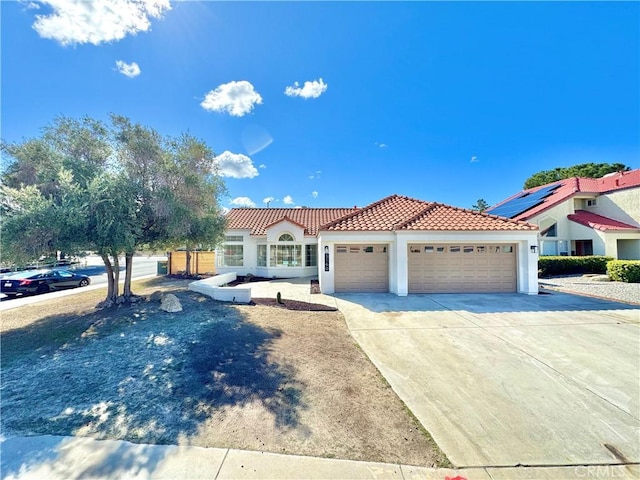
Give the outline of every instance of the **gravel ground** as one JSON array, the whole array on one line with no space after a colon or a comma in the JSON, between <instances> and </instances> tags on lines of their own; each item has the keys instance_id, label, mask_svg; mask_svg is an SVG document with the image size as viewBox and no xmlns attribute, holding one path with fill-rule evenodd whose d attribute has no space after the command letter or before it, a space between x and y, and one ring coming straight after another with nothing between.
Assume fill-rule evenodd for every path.
<instances>
[{"instance_id":1,"label":"gravel ground","mask_svg":"<svg viewBox=\"0 0 640 480\"><path fill-rule=\"evenodd\" d=\"M540 279L539 283L542 289L548 289L597 297L620 301L637 305L640 305L640 284L618 282L608 281L607 275L574 275L570 276L565 276Z\"/></svg>"},{"instance_id":2,"label":"gravel ground","mask_svg":"<svg viewBox=\"0 0 640 480\"><path fill-rule=\"evenodd\" d=\"M416 419L411 414L350 335L341 312L316 310L325 306L285 300L285 306L269 307L267 299L255 299L255 305L228 305L184 289L184 281L152 279L150 289L136 292L149 295L157 286L178 296L184 310L177 313L162 312L158 301L142 302L118 308L98 310L93 307L104 293L95 291L77 294L72 305L67 299L56 299L7 312L0 323L0 359L2 378L0 385L0 435L71 435L145 443L217 447L426 466L448 466L448 461Z\"/></svg>"}]
</instances>

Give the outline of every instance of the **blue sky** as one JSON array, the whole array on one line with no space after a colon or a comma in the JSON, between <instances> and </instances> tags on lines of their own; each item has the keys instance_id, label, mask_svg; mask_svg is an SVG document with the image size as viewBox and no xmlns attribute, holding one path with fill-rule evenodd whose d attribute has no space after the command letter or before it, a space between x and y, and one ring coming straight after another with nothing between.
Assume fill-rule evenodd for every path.
<instances>
[{"instance_id":1,"label":"blue sky","mask_svg":"<svg viewBox=\"0 0 640 480\"><path fill-rule=\"evenodd\" d=\"M1 132L4 141L18 141L35 135L57 115L106 119L114 112L173 136L188 130L214 148L230 194L223 205L279 206L362 206L394 193L469 208L481 197L494 204L520 190L525 178L540 170L588 162L618 162L640 168L640 2L576 2L443 2L175 2L156 0L133 4L126 0L110 1L51 0L44 2L1 2L2 51Z\"/></svg>"}]
</instances>

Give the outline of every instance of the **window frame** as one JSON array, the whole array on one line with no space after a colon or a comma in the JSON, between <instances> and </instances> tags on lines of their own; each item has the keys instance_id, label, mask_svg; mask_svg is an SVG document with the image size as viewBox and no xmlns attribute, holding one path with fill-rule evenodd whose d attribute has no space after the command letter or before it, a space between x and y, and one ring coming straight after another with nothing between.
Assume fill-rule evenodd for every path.
<instances>
[{"instance_id":1,"label":"window frame","mask_svg":"<svg viewBox=\"0 0 640 480\"><path fill-rule=\"evenodd\" d=\"M318 267L318 244L306 244L304 249L305 251L305 267Z\"/></svg>"},{"instance_id":2,"label":"window frame","mask_svg":"<svg viewBox=\"0 0 640 480\"><path fill-rule=\"evenodd\" d=\"M226 244L223 246L222 259L222 266L227 267L240 267L244 266L244 245L239 243L237 244ZM239 263L230 263L229 260L233 258L239 258ZM236 253L232 254L227 252L234 251L232 250L236 250ZM239 248L239 253L237 252Z\"/></svg>"},{"instance_id":3,"label":"window frame","mask_svg":"<svg viewBox=\"0 0 640 480\"><path fill-rule=\"evenodd\" d=\"M269 251L269 267L283 267L287 268L296 267L303 267L302 259L302 244L292 243L286 243L284 244L271 244Z\"/></svg>"},{"instance_id":4,"label":"window frame","mask_svg":"<svg viewBox=\"0 0 640 480\"><path fill-rule=\"evenodd\" d=\"M268 265L268 258L269 260L267 244L258 244L257 246L256 257L256 266L259 267L267 267ZM260 251L264 249L264 264L261 264L261 256Z\"/></svg>"}]
</instances>

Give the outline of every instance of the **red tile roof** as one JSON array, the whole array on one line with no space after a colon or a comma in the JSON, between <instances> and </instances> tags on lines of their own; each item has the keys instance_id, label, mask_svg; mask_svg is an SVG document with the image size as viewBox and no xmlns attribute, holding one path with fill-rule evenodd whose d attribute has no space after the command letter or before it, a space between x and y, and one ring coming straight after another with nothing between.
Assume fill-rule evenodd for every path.
<instances>
[{"instance_id":1,"label":"red tile roof","mask_svg":"<svg viewBox=\"0 0 640 480\"><path fill-rule=\"evenodd\" d=\"M517 230L537 230L538 226L504 218L432 202L428 202L398 195L392 195L323 226L319 229L325 231L398 231L402 230L421 231L494 231Z\"/></svg>"},{"instance_id":2,"label":"red tile roof","mask_svg":"<svg viewBox=\"0 0 640 480\"><path fill-rule=\"evenodd\" d=\"M596 179L575 177L555 182L519 192L497 204L490 208L486 213L491 213L491 210L517 197L521 196L525 193L532 193L551 185L560 184L561 186L555 190L552 194L544 199L543 202L513 217L514 220L520 220L525 221L579 193L594 194L602 194L611 192L640 186L640 169L612 174Z\"/></svg>"},{"instance_id":3,"label":"red tile roof","mask_svg":"<svg viewBox=\"0 0 640 480\"><path fill-rule=\"evenodd\" d=\"M249 229L251 235L266 235L266 228L274 224L284 220L288 220L305 228L305 234L316 236L319 226L327 223L344 216L356 210L353 208L233 208L226 214L227 222L227 229Z\"/></svg>"},{"instance_id":4,"label":"red tile roof","mask_svg":"<svg viewBox=\"0 0 640 480\"><path fill-rule=\"evenodd\" d=\"M590 212L582 210L578 210L574 213L567 216L568 219L575 222L597 230L606 231L610 231L614 230L621 231L631 231L635 232L640 231L640 227L638 227L631 225Z\"/></svg>"}]
</instances>

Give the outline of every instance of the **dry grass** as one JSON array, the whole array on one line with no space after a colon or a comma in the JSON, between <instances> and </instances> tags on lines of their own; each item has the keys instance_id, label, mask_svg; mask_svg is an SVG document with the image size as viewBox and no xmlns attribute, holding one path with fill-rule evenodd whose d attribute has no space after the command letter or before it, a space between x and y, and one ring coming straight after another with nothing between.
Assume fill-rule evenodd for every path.
<instances>
[{"instance_id":1,"label":"dry grass","mask_svg":"<svg viewBox=\"0 0 640 480\"><path fill-rule=\"evenodd\" d=\"M351 338L341 313L292 311L260 305L244 306L222 304L184 289L185 282L153 279L136 285L135 293L148 294L156 290L173 291L183 303L183 312L171 314L160 311L154 302L106 310L93 308L104 293L93 291L5 312L2 321L2 427L4 435L79 435L127 440L142 443L185 444L431 466L446 466L448 461Z\"/></svg>"}]
</instances>

